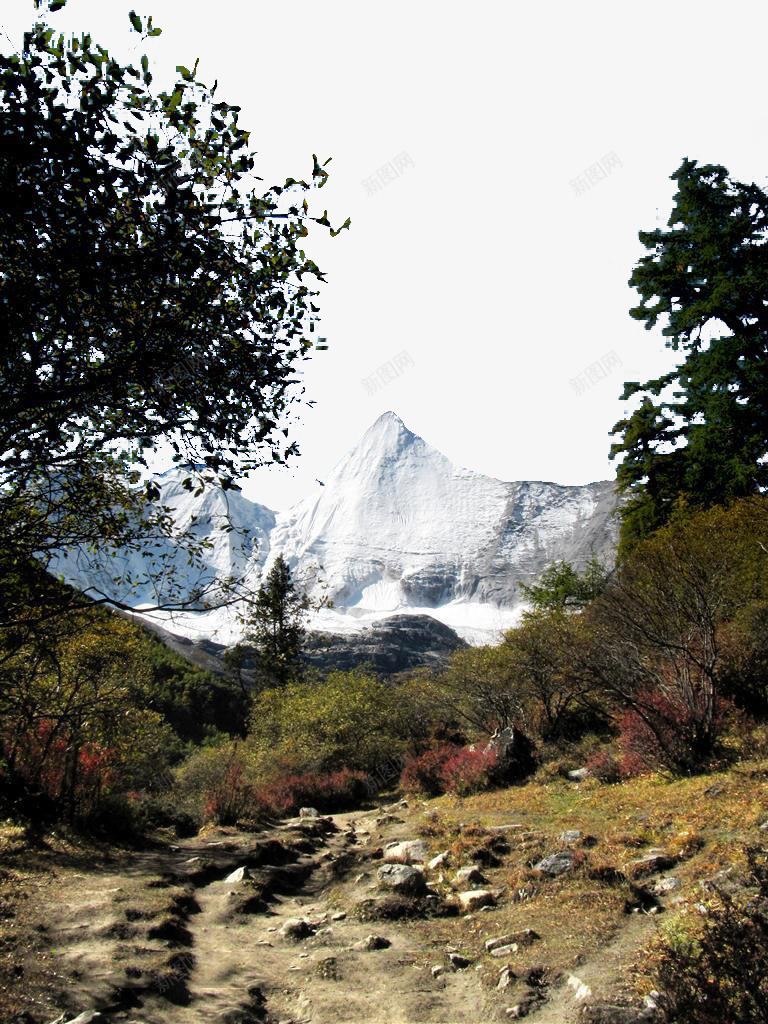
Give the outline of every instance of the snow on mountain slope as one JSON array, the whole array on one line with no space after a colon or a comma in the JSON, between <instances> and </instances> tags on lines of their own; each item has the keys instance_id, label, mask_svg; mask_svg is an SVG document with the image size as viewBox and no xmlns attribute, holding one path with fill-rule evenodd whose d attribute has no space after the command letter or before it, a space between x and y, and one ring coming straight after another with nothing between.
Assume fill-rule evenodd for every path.
<instances>
[{"instance_id":1,"label":"snow on mountain slope","mask_svg":"<svg viewBox=\"0 0 768 1024\"><path fill-rule=\"evenodd\" d=\"M571 487L539 482L507 483L458 467L409 430L393 412L384 413L335 469L324 487L278 517L271 539L270 561L279 553L299 572L319 564L333 604L348 614L362 616L414 608L434 610L452 604L486 605L510 611L520 603L519 582L537 577L552 560L564 558L582 565L593 551L600 556L611 557L616 533L610 519L616 503L610 482Z\"/></svg>"},{"instance_id":2,"label":"snow on mountain slope","mask_svg":"<svg viewBox=\"0 0 768 1024\"><path fill-rule=\"evenodd\" d=\"M195 520L194 530L209 533L228 505L234 521L250 527L253 542L245 544L235 534L218 536L207 560L207 571L221 575L245 573L249 585L257 586L265 570L280 553L311 592L325 592L335 605L316 616L315 628L346 633L392 613L428 614L449 625L470 642L489 641L518 620L522 605L519 583L536 579L553 560L565 559L581 567L592 554L611 560L618 530L613 516L617 501L610 481L570 487L544 482L503 482L459 467L408 429L393 412L385 412L327 478L325 485L285 512L275 514L237 494L210 491L198 499L181 489L179 470L160 478L164 503L172 507L180 528ZM202 615L174 614L172 628L189 636L208 636L231 643L238 634L236 612L229 610ZM135 605L153 600L148 586L136 600ZM76 582L85 586L88 575L79 567Z\"/></svg>"},{"instance_id":3,"label":"snow on mountain slope","mask_svg":"<svg viewBox=\"0 0 768 1024\"><path fill-rule=\"evenodd\" d=\"M197 541L209 540L211 545L202 551L199 559L192 563L185 549L170 538L162 536L154 542L152 552L121 550L111 554L87 552L81 549L64 552L54 561L53 570L92 596L104 595L135 607L174 601L178 593L188 593L223 577L234 575L240 577L259 568L263 564L269 549L269 536L275 524L275 513L263 506L251 502L238 492L208 487L200 496L184 488L182 481L190 475L187 469L175 468L155 477L161 494L158 503L169 511L179 534L186 533ZM230 524L234 529L224 530Z\"/></svg>"}]
</instances>

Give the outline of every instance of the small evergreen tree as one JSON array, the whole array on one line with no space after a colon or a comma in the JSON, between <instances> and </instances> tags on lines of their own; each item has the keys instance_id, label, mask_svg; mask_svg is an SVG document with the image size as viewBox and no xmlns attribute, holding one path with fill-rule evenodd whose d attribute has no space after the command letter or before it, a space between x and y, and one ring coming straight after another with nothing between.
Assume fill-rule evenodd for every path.
<instances>
[{"instance_id":1,"label":"small evergreen tree","mask_svg":"<svg viewBox=\"0 0 768 1024\"><path fill-rule=\"evenodd\" d=\"M258 683L260 688L264 686L281 687L302 675L301 648L305 633L306 614L313 606L309 596L298 588L287 562L279 555L258 591L249 615L244 644L255 648L257 653Z\"/></svg>"}]
</instances>

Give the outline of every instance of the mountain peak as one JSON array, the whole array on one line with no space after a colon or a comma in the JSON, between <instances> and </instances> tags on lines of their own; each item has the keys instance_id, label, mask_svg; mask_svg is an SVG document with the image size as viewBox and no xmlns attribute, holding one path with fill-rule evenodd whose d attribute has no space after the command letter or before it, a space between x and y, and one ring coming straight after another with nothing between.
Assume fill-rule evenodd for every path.
<instances>
[{"instance_id":1,"label":"mountain peak","mask_svg":"<svg viewBox=\"0 0 768 1024\"><path fill-rule=\"evenodd\" d=\"M391 409L381 414L368 429L349 454L368 462L390 457L410 448L414 443L420 440Z\"/></svg>"}]
</instances>

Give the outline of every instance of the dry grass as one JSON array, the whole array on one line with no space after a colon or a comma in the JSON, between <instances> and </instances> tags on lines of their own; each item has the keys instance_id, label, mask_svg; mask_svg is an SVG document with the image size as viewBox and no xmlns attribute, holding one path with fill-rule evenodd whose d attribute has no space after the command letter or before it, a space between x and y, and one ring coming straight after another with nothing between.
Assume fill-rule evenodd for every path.
<instances>
[{"instance_id":1,"label":"dry grass","mask_svg":"<svg viewBox=\"0 0 768 1024\"><path fill-rule=\"evenodd\" d=\"M669 895L667 914L653 920L669 920L688 899L699 900L704 896L697 884L725 869L743 867L742 847L764 835L758 828L768 817L768 760L743 763L729 770L675 781L651 775L608 786L589 779L577 785L548 773L525 785L463 798L445 796L428 802L418 825L434 853L447 849L453 857L442 888L447 893L454 868L473 860L473 852L489 838L488 826L516 824L524 827L503 834L510 846L499 867L482 867L491 885L505 890L498 909L415 925L437 949L453 948L480 963L487 984L495 984L500 969L509 961L519 976L536 966L545 966L550 980L574 968L612 940L628 922L626 906L637 902L637 891L623 873L627 864L656 846L679 860L672 872L681 882L680 891ZM541 879L531 866L543 856L564 847L559 834L575 828L594 841L575 845L577 869L557 879ZM533 927L542 940L518 952L508 961L491 957L484 949L485 939Z\"/></svg>"}]
</instances>

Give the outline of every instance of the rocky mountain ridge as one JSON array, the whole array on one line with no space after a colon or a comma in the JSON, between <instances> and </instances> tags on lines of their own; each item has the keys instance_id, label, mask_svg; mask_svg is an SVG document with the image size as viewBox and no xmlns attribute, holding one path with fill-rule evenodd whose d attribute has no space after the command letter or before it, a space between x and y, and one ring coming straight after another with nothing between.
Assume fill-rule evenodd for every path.
<instances>
[{"instance_id":1,"label":"rocky mountain ridge","mask_svg":"<svg viewBox=\"0 0 768 1024\"><path fill-rule=\"evenodd\" d=\"M608 562L613 559L617 529L614 514L618 500L610 480L575 487L540 481L504 482L457 466L405 426L392 411L382 414L315 492L286 511L276 513L238 494L209 488L200 496L183 488L184 470L173 470L157 477L162 504L170 508L177 526L212 541L202 575L209 582L233 574L255 588L277 554L286 559L296 577L314 596L322 591L334 606L316 615L313 628L346 634L394 614L430 615L473 642L493 640L518 617L522 600L520 583L533 581L555 560L564 559L582 567L592 554ZM82 552L61 557L58 571L82 589L115 594L114 580L127 568L142 582L131 591L131 603L137 608L158 603L163 595L163 579L185 580L186 558L167 540L159 553L169 570L159 578L135 553L116 552L110 559L83 559ZM167 623L172 632L230 643L238 638L237 609L176 615ZM228 522L235 528L230 533L220 528Z\"/></svg>"}]
</instances>

